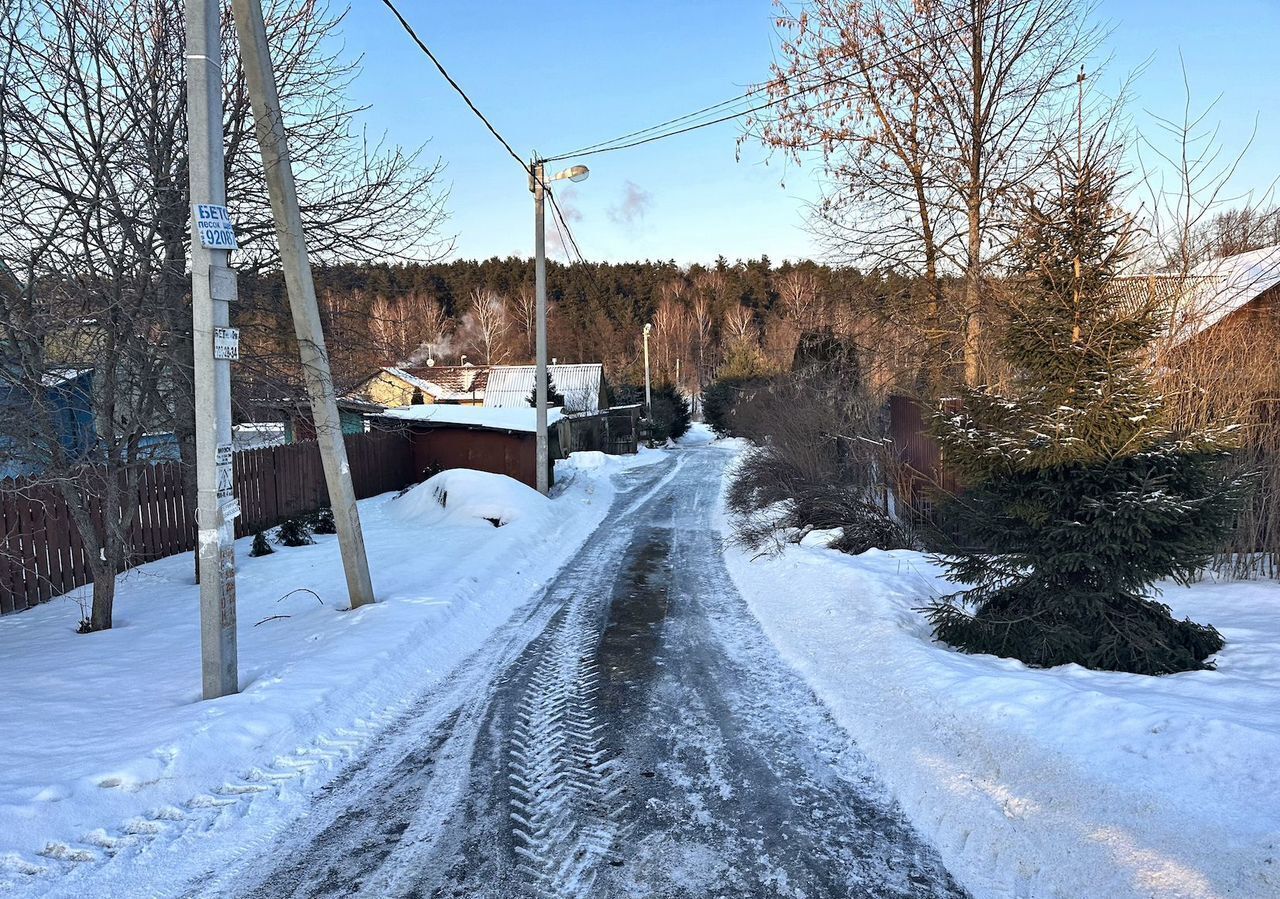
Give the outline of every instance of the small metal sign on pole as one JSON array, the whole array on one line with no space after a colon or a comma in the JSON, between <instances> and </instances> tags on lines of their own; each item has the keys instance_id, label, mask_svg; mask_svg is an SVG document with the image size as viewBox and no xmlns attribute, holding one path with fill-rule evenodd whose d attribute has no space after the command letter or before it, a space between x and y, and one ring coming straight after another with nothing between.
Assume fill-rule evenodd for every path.
<instances>
[{"instance_id":1,"label":"small metal sign on pole","mask_svg":"<svg viewBox=\"0 0 1280 899\"><path fill-rule=\"evenodd\" d=\"M238 361L240 357L239 329L227 327L214 328L214 359L219 360Z\"/></svg>"},{"instance_id":2,"label":"small metal sign on pole","mask_svg":"<svg viewBox=\"0 0 1280 899\"><path fill-rule=\"evenodd\" d=\"M233 496L234 483L233 472L233 446L229 444L222 444L217 447L216 462L217 484L217 497L221 504L226 499Z\"/></svg>"}]
</instances>

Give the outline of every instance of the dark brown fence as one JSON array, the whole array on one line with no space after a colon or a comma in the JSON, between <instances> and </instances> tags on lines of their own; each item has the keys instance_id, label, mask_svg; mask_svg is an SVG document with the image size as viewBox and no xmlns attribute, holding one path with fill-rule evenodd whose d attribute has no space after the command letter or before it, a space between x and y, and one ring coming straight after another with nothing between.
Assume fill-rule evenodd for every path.
<instances>
[{"instance_id":1,"label":"dark brown fence","mask_svg":"<svg viewBox=\"0 0 1280 899\"><path fill-rule=\"evenodd\" d=\"M53 487L28 480L0 480L0 614L22 610L92 581L86 550L61 494ZM238 538L279 524L289 517L314 511L329 502L317 443L308 442L241 452L233 457L235 489L242 511L235 524ZM143 473L137 495L138 513L131 531L129 567L194 549L194 516L184 500L181 466L174 461L149 466ZM396 432L347 436L346 445L355 493L360 499L403 488L414 481L412 455L406 438ZM101 521L101 509L90 509L95 520Z\"/></svg>"},{"instance_id":2,"label":"dark brown fence","mask_svg":"<svg viewBox=\"0 0 1280 899\"><path fill-rule=\"evenodd\" d=\"M899 500L920 514L928 515L937 496L955 494L959 488L958 482L943 463L941 450L938 443L929 432L925 418L925 411L915 399L895 394L889 400L890 434L895 452L903 468L901 482L896 486L899 493Z\"/></svg>"}]
</instances>

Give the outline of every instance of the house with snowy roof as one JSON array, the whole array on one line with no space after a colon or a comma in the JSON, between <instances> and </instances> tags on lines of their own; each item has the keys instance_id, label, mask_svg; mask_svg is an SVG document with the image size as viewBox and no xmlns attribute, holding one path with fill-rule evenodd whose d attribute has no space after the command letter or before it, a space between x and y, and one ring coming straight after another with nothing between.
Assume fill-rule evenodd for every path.
<instances>
[{"instance_id":1,"label":"house with snowy roof","mask_svg":"<svg viewBox=\"0 0 1280 899\"><path fill-rule=\"evenodd\" d=\"M483 406L490 370L489 366L476 366L465 363L457 366L439 366L432 364L408 367L384 367L360 384L352 393L368 401L384 407L391 408L420 404L446 404L468 406Z\"/></svg>"},{"instance_id":2,"label":"house with snowy roof","mask_svg":"<svg viewBox=\"0 0 1280 899\"><path fill-rule=\"evenodd\" d=\"M1115 278L1108 287L1120 302L1152 303L1166 315L1165 338L1169 346L1174 347L1190 343L1224 325L1251 319L1257 323L1280 322L1280 245L1203 261L1186 274L1153 274Z\"/></svg>"},{"instance_id":3,"label":"house with snowy roof","mask_svg":"<svg viewBox=\"0 0 1280 899\"><path fill-rule=\"evenodd\" d=\"M1194 268L1185 280L1170 310L1169 329L1174 345L1190 342L1200 335L1230 323L1249 321L1258 325L1274 325L1280 322L1280 244L1219 259L1207 260Z\"/></svg>"},{"instance_id":4,"label":"house with snowy roof","mask_svg":"<svg viewBox=\"0 0 1280 899\"><path fill-rule=\"evenodd\" d=\"M439 366L429 364L424 366L382 368L356 388L353 395L386 408L440 404L497 408L529 408L529 398L535 388L535 365ZM608 408L607 387L602 363L572 364L551 363L548 367L554 395L549 405L565 408L565 414L595 413Z\"/></svg>"}]
</instances>

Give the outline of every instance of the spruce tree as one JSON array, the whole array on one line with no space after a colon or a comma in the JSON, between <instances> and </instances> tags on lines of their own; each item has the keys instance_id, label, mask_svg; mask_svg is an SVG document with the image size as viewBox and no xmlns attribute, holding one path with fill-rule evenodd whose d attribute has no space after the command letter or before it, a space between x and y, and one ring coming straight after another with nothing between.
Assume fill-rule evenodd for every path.
<instances>
[{"instance_id":1,"label":"spruce tree","mask_svg":"<svg viewBox=\"0 0 1280 899\"><path fill-rule=\"evenodd\" d=\"M1223 645L1215 628L1173 618L1168 607L1153 599L1155 582L1166 577L1185 584L1197 575L1232 522L1239 491L1222 464L1229 449L1223 432L1175 433L1166 418L1151 369L1149 346L1159 329L1158 310L1151 304L1119 302L1107 286L1130 254L1131 225L1117 205L1118 175L1097 145L1082 160L1062 159L1056 186L1030 201L1016 251L1027 277L1015 285L999 353L1009 372L1005 385L964 390L959 410L938 413L933 425L947 461L965 486L955 517L966 523L958 541L964 549L944 558L950 580L968 587L933 604L928 613L937 637L963 651L1013 657L1037 667L1076 663L1089 668L1156 674L1211 667L1205 660Z\"/></svg>"},{"instance_id":2,"label":"spruce tree","mask_svg":"<svg viewBox=\"0 0 1280 899\"><path fill-rule=\"evenodd\" d=\"M548 408L564 407L565 403L565 397L557 391L550 369L548 367L546 376L547 380L547 404ZM526 398L527 405L536 409L537 403L536 378L536 369L535 372L535 384L530 393Z\"/></svg>"}]
</instances>

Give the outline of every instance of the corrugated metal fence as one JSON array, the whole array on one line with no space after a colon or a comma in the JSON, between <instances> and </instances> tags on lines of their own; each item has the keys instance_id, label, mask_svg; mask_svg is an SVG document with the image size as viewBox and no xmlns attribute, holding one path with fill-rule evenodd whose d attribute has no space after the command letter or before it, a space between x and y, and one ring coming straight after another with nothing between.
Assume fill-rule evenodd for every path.
<instances>
[{"instance_id":1,"label":"corrugated metal fence","mask_svg":"<svg viewBox=\"0 0 1280 899\"><path fill-rule=\"evenodd\" d=\"M0 480L0 613L20 611L93 581L85 548L64 499L54 487L29 480ZM243 512L235 523L238 538L278 525L287 518L314 511L329 502L317 443L309 441L236 453L233 459L234 488ZM194 514L184 501L181 466L173 461L148 466L138 487L138 513L130 532L131 551L127 568L194 548ZM347 436L346 445L356 496L363 499L407 486L414 480L411 450L404 435L389 432ZM90 509L95 520L101 521L101 509Z\"/></svg>"}]
</instances>

